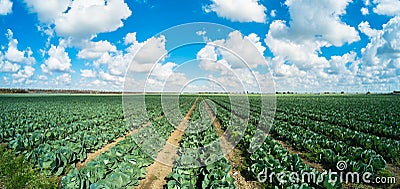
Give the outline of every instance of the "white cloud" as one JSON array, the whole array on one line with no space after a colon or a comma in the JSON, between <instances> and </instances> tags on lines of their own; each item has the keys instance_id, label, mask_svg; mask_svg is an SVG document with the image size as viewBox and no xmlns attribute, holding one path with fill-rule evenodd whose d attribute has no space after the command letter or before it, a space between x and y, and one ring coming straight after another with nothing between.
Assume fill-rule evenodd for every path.
<instances>
[{"instance_id":1,"label":"white cloud","mask_svg":"<svg viewBox=\"0 0 400 189\"><path fill-rule=\"evenodd\" d=\"M263 69L267 69L267 64L264 58L263 54L266 49L260 41L260 37L253 33L246 36L244 36L238 31L234 31L229 34L227 39L222 39L209 42L198 52L196 58L199 63L199 67L209 75L202 77L209 78L220 85L226 90L230 92L257 91L260 90L259 86L264 85L257 82L261 80L271 84L272 79L268 80L265 79L268 74L256 74L259 66ZM215 86L209 86L207 90L223 90L222 88ZM191 90L205 89L200 87L201 88L191 88ZM268 90L261 89L264 93Z\"/></svg>"},{"instance_id":2,"label":"white cloud","mask_svg":"<svg viewBox=\"0 0 400 189\"><path fill-rule=\"evenodd\" d=\"M151 72L151 76L153 76L159 79L160 80L165 80L171 75L174 73L173 70L173 68L177 66L177 64L172 62L166 62L168 63L160 64L162 63L155 64Z\"/></svg>"},{"instance_id":3,"label":"white cloud","mask_svg":"<svg viewBox=\"0 0 400 189\"><path fill-rule=\"evenodd\" d=\"M55 79L56 82L55 83L56 85L63 84L67 84L71 83L72 79L71 75L67 73L64 73L64 74L57 76Z\"/></svg>"},{"instance_id":4,"label":"white cloud","mask_svg":"<svg viewBox=\"0 0 400 189\"><path fill-rule=\"evenodd\" d=\"M44 75L41 75L37 78L40 80L44 81L48 80L48 77Z\"/></svg>"},{"instance_id":5,"label":"white cloud","mask_svg":"<svg viewBox=\"0 0 400 189\"><path fill-rule=\"evenodd\" d=\"M340 16L346 13L345 11L350 0L330 0L316 1L306 0L302 1L298 0L287 0L285 3L289 8L291 19L289 23L281 20L276 20L271 23L265 42L273 54L274 58L269 59L271 69L277 82L277 90L296 90L300 91L333 87L343 85L348 80L347 84L352 81L359 82L355 78L358 63L356 59L355 53L351 52L340 56L335 56L329 57L321 56L321 47L340 46L360 40L359 34L356 29L341 21ZM363 25L361 28L366 29Z\"/></svg>"},{"instance_id":6,"label":"white cloud","mask_svg":"<svg viewBox=\"0 0 400 189\"><path fill-rule=\"evenodd\" d=\"M87 78L95 78L96 76L96 72L92 70L80 70L81 74L82 77Z\"/></svg>"},{"instance_id":7,"label":"white cloud","mask_svg":"<svg viewBox=\"0 0 400 189\"><path fill-rule=\"evenodd\" d=\"M373 8L373 11L378 14L383 15L393 16L400 15L400 1L398 0L373 0L373 4L377 4L375 8Z\"/></svg>"},{"instance_id":8,"label":"white cloud","mask_svg":"<svg viewBox=\"0 0 400 189\"><path fill-rule=\"evenodd\" d=\"M181 91L184 87L185 89L185 84L189 83L187 77L186 79L186 74L177 72L174 72L165 80L158 79L153 77L151 77L145 80L139 80L133 85L137 85L136 87L136 92L138 88L140 90L139 91L144 89L146 91L164 91L162 92ZM134 87L128 87L131 89L135 89ZM144 88L142 89L139 88Z\"/></svg>"},{"instance_id":9,"label":"white cloud","mask_svg":"<svg viewBox=\"0 0 400 189\"><path fill-rule=\"evenodd\" d=\"M368 15L369 13L369 12L368 8L364 7L363 6L360 10L363 15Z\"/></svg>"},{"instance_id":10,"label":"white cloud","mask_svg":"<svg viewBox=\"0 0 400 189\"><path fill-rule=\"evenodd\" d=\"M1 60L0 58L0 72L11 72L13 73L18 71L19 70L21 66L17 64L13 63L10 62L6 60Z\"/></svg>"},{"instance_id":11,"label":"white cloud","mask_svg":"<svg viewBox=\"0 0 400 189\"><path fill-rule=\"evenodd\" d=\"M204 30L199 30L201 31L197 31L196 34L200 36L205 36L207 32Z\"/></svg>"},{"instance_id":12,"label":"white cloud","mask_svg":"<svg viewBox=\"0 0 400 189\"><path fill-rule=\"evenodd\" d=\"M85 43L85 47L78 52L77 57L83 59L96 59L101 57L104 53L109 52L117 52L117 48L109 42L107 41L90 42L92 41Z\"/></svg>"},{"instance_id":13,"label":"white cloud","mask_svg":"<svg viewBox=\"0 0 400 189\"><path fill-rule=\"evenodd\" d=\"M136 32L132 33L127 33L125 37L124 38L124 44L132 44L136 42L137 42L136 37Z\"/></svg>"},{"instance_id":14,"label":"white cloud","mask_svg":"<svg viewBox=\"0 0 400 189\"><path fill-rule=\"evenodd\" d=\"M37 13L39 20L44 23L54 23L55 20L65 12L70 4L71 0L45 0L47 1L39 0L24 0L28 7L31 12Z\"/></svg>"},{"instance_id":15,"label":"white cloud","mask_svg":"<svg viewBox=\"0 0 400 189\"><path fill-rule=\"evenodd\" d=\"M286 29L288 35L285 37L297 42L301 42L304 40L308 40L325 41L330 44L337 46L341 46L345 43L351 43L360 40L360 38L356 30L352 27L341 21L339 16L345 14L345 10L350 0L323 0L319 1L307 0L302 1L298 0L287 0L285 4L289 7L289 11L292 19L289 23L290 27Z\"/></svg>"},{"instance_id":16,"label":"white cloud","mask_svg":"<svg viewBox=\"0 0 400 189\"><path fill-rule=\"evenodd\" d=\"M124 77L121 77L107 73L101 70L99 73L100 78L105 81L110 81L115 83L119 85L123 85L122 84L124 81Z\"/></svg>"},{"instance_id":17,"label":"white cloud","mask_svg":"<svg viewBox=\"0 0 400 189\"><path fill-rule=\"evenodd\" d=\"M13 38L13 33L9 28L7 31L7 35L6 35L9 41L7 50L5 53L5 58L9 61L16 63L21 63L32 64L36 61L34 57L32 57L32 53L33 54L30 48L29 47L25 50L22 51L18 50L18 40Z\"/></svg>"},{"instance_id":18,"label":"white cloud","mask_svg":"<svg viewBox=\"0 0 400 189\"><path fill-rule=\"evenodd\" d=\"M228 72L230 68L230 64L229 66L226 60L222 60L218 61L218 58L217 49L214 43L210 42L197 53L196 59L200 62L199 65L200 68L206 71L216 72L220 72L224 74Z\"/></svg>"},{"instance_id":19,"label":"white cloud","mask_svg":"<svg viewBox=\"0 0 400 189\"><path fill-rule=\"evenodd\" d=\"M152 37L143 42L136 41L135 33L128 33L124 39L124 43L130 46L122 50L114 50L102 51L102 55L94 59L92 63L95 68L99 69L98 75L99 77L99 82L95 83L91 83L95 86L107 83L115 89L121 89L125 75L128 70L128 66L130 66L129 74L134 77L138 74L149 73L152 68L154 68L153 75L158 80L164 77L170 73L175 64L171 63L162 64L157 61L164 61L167 51L165 48L165 44L166 40L164 36ZM96 73L94 73L90 70L81 70L81 75L94 77ZM135 79L133 78L127 78L130 79Z\"/></svg>"},{"instance_id":20,"label":"white cloud","mask_svg":"<svg viewBox=\"0 0 400 189\"><path fill-rule=\"evenodd\" d=\"M358 26L359 30L366 35L370 37L376 36L379 32L380 31L371 28L368 21L363 21L365 22L361 22Z\"/></svg>"},{"instance_id":21,"label":"white cloud","mask_svg":"<svg viewBox=\"0 0 400 189\"><path fill-rule=\"evenodd\" d=\"M288 27L284 21L278 20L272 22L268 33L265 40L266 43L274 54L285 59L291 59L299 61L299 64L305 64L312 59L317 60L318 56L317 51L324 46L328 47L332 45L339 46L343 45L345 42L350 43L360 39L356 30L353 28L339 21L339 15L343 14L348 1L339 1L329 0L314 2L302 2L294 0L292 1L286 1L293 21L289 23L290 27Z\"/></svg>"},{"instance_id":22,"label":"white cloud","mask_svg":"<svg viewBox=\"0 0 400 189\"><path fill-rule=\"evenodd\" d=\"M220 17L228 19L232 21L243 22L253 22L266 23L266 17L265 10L266 12L266 7L259 3L258 0L212 0L212 4L204 7L206 13L210 12L214 12Z\"/></svg>"},{"instance_id":23,"label":"white cloud","mask_svg":"<svg viewBox=\"0 0 400 189\"><path fill-rule=\"evenodd\" d=\"M271 18L272 17L275 17L277 12L276 10L272 10L270 13Z\"/></svg>"},{"instance_id":24,"label":"white cloud","mask_svg":"<svg viewBox=\"0 0 400 189\"><path fill-rule=\"evenodd\" d=\"M35 69L31 66L24 66L24 69L19 70L17 73L12 74L13 79L13 83L17 83L21 84L25 83L27 84L31 83L31 81L30 79L34 74Z\"/></svg>"},{"instance_id":25,"label":"white cloud","mask_svg":"<svg viewBox=\"0 0 400 189\"><path fill-rule=\"evenodd\" d=\"M266 49L260 42L260 37L253 33L247 36L243 36L239 31L232 31L228 36L227 40L218 40L208 43L204 48L199 51L197 55L197 59L202 59L199 66L206 70L218 70L222 71L228 68L241 68L246 67L255 68L259 65L266 65L264 59L263 54ZM217 61L218 54L222 56L223 61Z\"/></svg>"},{"instance_id":26,"label":"white cloud","mask_svg":"<svg viewBox=\"0 0 400 189\"><path fill-rule=\"evenodd\" d=\"M13 2L12 2L9 0L0 0L0 15L6 15L12 13L12 10Z\"/></svg>"},{"instance_id":27,"label":"white cloud","mask_svg":"<svg viewBox=\"0 0 400 189\"><path fill-rule=\"evenodd\" d=\"M389 20L388 23L384 24L382 30L375 32L370 36L371 40L369 44L362 50L362 61L363 65L360 73L364 83L387 83L394 80L399 84L400 66L400 17L398 16Z\"/></svg>"},{"instance_id":28,"label":"white cloud","mask_svg":"<svg viewBox=\"0 0 400 189\"><path fill-rule=\"evenodd\" d=\"M51 74L51 73L55 71L58 72L72 72L71 66L71 60L68 54L65 50L65 48L61 45L57 46L51 45L50 49L48 51L49 58L45 60L45 63L41 65L42 72Z\"/></svg>"},{"instance_id":29,"label":"white cloud","mask_svg":"<svg viewBox=\"0 0 400 189\"><path fill-rule=\"evenodd\" d=\"M49 24L55 24L55 30L58 35L66 37L72 37L76 39L91 38L99 33L115 31L117 29L123 26L122 20L126 19L132 14L127 4L122 0L110 0L106 1L102 0L76 0L72 1L68 0L51 0L47 1L37 0L25 0L31 11L37 13L40 21Z\"/></svg>"},{"instance_id":30,"label":"white cloud","mask_svg":"<svg viewBox=\"0 0 400 189\"><path fill-rule=\"evenodd\" d=\"M133 63L142 64L153 64L157 62L159 60L163 60L165 55L167 54L167 50L165 48L165 44L166 40L164 35L159 37L153 37L145 41L143 45L138 52L135 57L135 62Z\"/></svg>"}]
</instances>

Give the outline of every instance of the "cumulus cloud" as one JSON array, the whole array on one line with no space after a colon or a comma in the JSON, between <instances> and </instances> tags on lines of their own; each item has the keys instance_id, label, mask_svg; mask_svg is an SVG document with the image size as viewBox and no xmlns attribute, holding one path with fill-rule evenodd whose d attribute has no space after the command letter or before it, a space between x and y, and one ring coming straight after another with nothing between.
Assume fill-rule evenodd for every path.
<instances>
[{"instance_id":1,"label":"cumulus cloud","mask_svg":"<svg viewBox=\"0 0 400 189\"><path fill-rule=\"evenodd\" d=\"M210 42L197 53L196 58L199 62L199 67L204 70L206 71L226 73L230 69L230 65L224 60L219 60L218 62L218 57L216 45L211 42Z\"/></svg>"},{"instance_id":2,"label":"cumulus cloud","mask_svg":"<svg viewBox=\"0 0 400 189\"><path fill-rule=\"evenodd\" d=\"M81 74L82 77L87 78L95 78L97 74L96 73L95 71L91 70L87 70L83 69L85 70L80 70Z\"/></svg>"},{"instance_id":3,"label":"cumulus cloud","mask_svg":"<svg viewBox=\"0 0 400 189\"><path fill-rule=\"evenodd\" d=\"M139 77L138 75L144 76L145 73L153 72L150 79L159 83L160 83L170 75L172 75L172 71L176 64L171 62L163 63L164 60L167 53L165 46L166 41L165 36L152 37L142 42L137 41L136 37L136 33L128 33L124 38L124 44L129 45L128 47L121 50L115 49L115 46L112 45L113 48L100 48L102 49L96 56L93 56L92 63L95 68L99 70L97 74L92 70L80 70L83 77L90 78L98 77L99 82L91 83L95 86L102 85L106 83L113 86L116 89L121 89L123 82L127 79L134 82L132 83L138 86L138 87L146 81L139 81L134 77ZM124 78L126 73L129 78ZM112 46L108 45L106 46L110 47Z\"/></svg>"},{"instance_id":4,"label":"cumulus cloud","mask_svg":"<svg viewBox=\"0 0 400 189\"><path fill-rule=\"evenodd\" d=\"M48 80L48 77L44 75L41 75L37 78L40 80L44 81Z\"/></svg>"},{"instance_id":5,"label":"cumulus cloud","mask_svg":"<svg viewBox=\"0 0 400 189\"><path fill-rule=\"evenodd\" d=\"M132 33L127 33L125 37L124 38L124 44L132 44L136 42L137 42L136 37L136 32Z\"/></svg>"},{"instance_id":6,"label":"cumulus cloud","mask_svg":"<svg viewBox=\"0 0 400 189\"><path fill-rule=\"evenodd\" d=\"M165 48L165 44L166 40L164 35L159 37L152 37L144 42L144 43L136 55L133 63L140 64L140 65L147 64L153 64L160 60L162 61L165 57L167 53L167 51Z\"/></svg>"},{"instance_id":7,"label":"cumulus cloud","mask_svg":"<svg viewBox=\"0 0 400 189\"><path fill-rule=\"evenodd\" d=\"M100 78L105 81L109 81L114 82L120 85L124 82L124 78L123 77L119 77L115 75L110 74L103 71L100 71L99 74Z\"/></svg>"},{"instance_id":8,"label":"cumulus cloud","mask_svg":"<svg viewBox=\"0 0 400 189\"><path fill-rule=\"evenodd\" d=\"M55 78L55 84L57 85L62 84L66 85L64 84L67 84L71 83L72 79L71 75L67 73L63 73L65 74L60 75Z\"/></svg>"},{"instance_id":9,"label":"cumulus cloud","mask_svg":"<svg viewBox=\"0 0 400 189\"><path fill-rule=\"evenodd\" d=\"M383 15L393 16L400 15L400 1L396 0L373 0L373 3L376 4L376 7L372 9L374 10L373 11L378 14Z\"/></svg>"},{"instance_id":10,"label":"cumulus cloud","mask_svg":"<svg viewBox=\"0 0 400 189\"><path fill-rule=\"evenodd\" d=\"M366 47L362 49L362 58L363 66L360 73L363 78L363 83L384 83L394 79L398 82L400 73L400 17L394 17L388 21L388 23L384 24L382 30L380 30L371 34L371 41Z\"/></svg>"},{"instance_id":11,"label":"cumulus cloud","mask_svg":"<svg viewBox=\"0 0 400 189\"><path fill-rule=\"evenodd\" d=\"M277 13L277 11L276 10L272 10L270 13L271 18L272 17L275 17Z\"/></svg>"},{"instance_id":12,"label":"cumulus cloud","mask_svg":"<svg viewBox=\"0 0 400 189\"><path fill-rule=\"evenodd\" d=\"M12 10L13 2L9 0L0 0L0 15L6 15L12 13Z\"/></svg>"},{"instance_id":13,"label":"cumulus cloud","mask_svg":"<svg viewBox=\"0 0 400 189\"><path fill-rule=\"evenodd\" d=\"M9 42L7 51L5 53L5 58L9 61L16 63L22 63L31 64L35 63L36 60L35 59L32 55L33 54L30 48L29 47L25 50L19 50L18 47L18 40L16 39L14 39L13 33L9 28L7 31L6 37L7 36Z\"/></svg>"},{"instance_id":14,"label":"cumulus cloud","mask_svg":"<svg viewBox=\"0 0 400 189\"><path fill-rule=\"evenodd\" d=\"M253 33L246 36L242 35L239 31L234 31L229 34L227 38L208 42L197 54L196 58L199 63L199 67L208 74L202 77L211 79L214 83L218 83L226 89L215 86L216 87L210 86L209 90L226 90L230 92L257 91L272 92L260 88L260 81L269 74L256 74L259 67L265 71L268 67L263 54L266 49L262 44L259 37ZM264 80L266 85L271 84L272 78L268 82ZM201 88L195 88L192 90L197 90ZM270 86L273 90L274 86L270 85ZM189 80L191 79L189 75Z\"/></svg>"},{"instance_id":15,"label":"cumulus cloud","mask_svg":"<svg viewBox=\"0 0 400 189\"><path fill-rule=\"evenodd\" d=\"M180 90L188 80L186 77L186 74L178 72L179 71L174 71L174 69L177 65L178 64L172 62L168 62L163 64L159 63L155 64L155 65L149 76L149 77L144 80L139 80L136 82L143 82L142 86L144 86L145 90L148 91L180 91Z\"/></svg>"},{"instance_id":16,"label":"cumulus cloud","mask_svg":"<svg viewBox=\"0 0 400 189\"><path fill-rule=\"evenodd\" d=\"M31 66L24 66L24 69L19 70L17 73L12 74L13 79L13 83L17 83L22 84L24 83L27 84L31 83L31 81L30 79L34 74L35 69Z\"/></svg>"},{"instance_id":17,"label":"cumulus cloud","mask_svg":"<svg viewBox=\"0 0 400 189\"><path fill-rule=\"evenodd\" d=\"M337 0L327 0L315 2L307 2L295 0L286 1L292 18L289 24L281 20L277 20L272 22L268 33L265 38L265 42L268 46L275 56L275 60L287 64L276 66L285 69L294 68L305 71L314 68L322 69L329 66L328 60L324 57L319 56L321 47L340 46L346 43L350 43L360 40L357 30L340 21L339 16L345 13L345 9L349 0L335 1ZM323 75L322 71L317 74Z\"/></svg>"},{"instance_id":18,"label":"cumulus cloud","mask_svg":"<svg viewBox=\"0 0 400 189\"><path fill-rule=\"evenodd\" d=\"M351 43L360 40L358 33L354 28L341 21L339 17L346 13L345 10L350 0L322 0L317 2L310 0L287 0L285 4L289 7L289 11L292 19L289 24L291 26L283 29L288 31L281 31L287 34L285 37L297 42L301 42L304 40L310 40L323 41L336 46L340 46L346 43Z\"/></svg>"},{"instance_id":19,"label":"cumulus cloud","mask_svg":"<svg viewBox=\"0 0 400 189\"><path fill-rule=\"evenodd\" d=\"M41 64L41 68L43 73L47 73L51 74L53 72L72 72L72 69L71 60L68 54L65 50L65 47L61 44L58 46L51 45L51 46L47 53L49 55L48 59L45 60L44 64Z\"/></svg>"},{"instance_id":20,"label":"cumulus cloud","mask_svg":"<svg viewBox=\"0 0 400 189\"><path fill-rule=\"evenodd\" d=\"M266 23L266 13L265 15L266 8L264 5L260 4L258 0L212 0L212 4L204 7L204 11L208 13L209 12L214 12L220 17L228 19L235 22L253 22Z\"/></svg>"},{"instance_id":21,"label":"cumulus cloud","mask_svg":"<svg viewBox=\"0 0 400 189\"><path fill-rule=\"evenodd\" d=\"M368 21L363 21L365 22L361 22L358 26L358 29L363 33L369 37L371 37L376 36L379 32L380 31L371 28Z\"/></svg>"},{"instance_id":22,"label":"cumulus cloud","mask_svg":"<svg viewBox=\"0 0 400 189\"><path fill-rule=\"evenodd\" d=\"M55 19L56 19L65 12L70 4L71 0L48 0L44 1L40 0L24 0L28 7L30 11L37 14L40 21L46 23L54 23Z\"/></svg>"},{"instance_id":23,"label":"cumulus cloud","mask_svg":"<svg viewBox=\"0 0 400 189\"><path fill-rule=\"evenodd\" d=\"M243 36L239 31L234 31L229 34L227 39L216 40L208 43L205 47L198 52L197 58L200 62L200 67L206 70L217 70L222 71L226 69L247 67L250 68L255 68L260 65L266 65L263 54L266 49L261 43L260 38L256 34L252 33L247 36ZM222 59L217 60L218 55L220 55Z\"/></svg>"},{"instance_id":24,"label":"cumulus cloud","mask_svg":"<svg viewBox=\"0 0 400 189\"><path fill-rule=\"evenodd\" d=\"M80 50L77 55L78 58L85 59L93 59L100 58L104 53L109 52L117 52L117 48L109 42L104 40L103 41L93 42L86 42L85 47Z\"/></svg>"},{"instance_id":25,"label":"cumulus cloud","mask_svg":"<svg viewBox=\"0 0 400 189\"><path fill-rule=\"evenodd\" d=\"M320 1L302 0L288 0L284 3L288 6L291 19L288 24L282 20L276 20L271 23L270 28L265 38L265 42L273 54L275 56L267 61L270 62L271 68L279 86L284 86L290 89L302 91L323 86L336 86L340 84L338 75L345 73L346 77L353 78L356 73L350 69L351 66L357 65L356 58L352 52L347 55L329 57L321 56L321 48L335 46L339 47L347 43L349 44L361 40L356 29L341 21L340 16L345 14L346 7L351 0L324 0Z\"/></svg>"},{"instance_id":26,"label":"cumulus cloud","mask_svg":"<svg viewBox=\"0 0 400 189\"><path fill-rule=\"evenodd\" d=\"M115 31L117 29L123 26L123 20L127 19L131 15L131 11L126 3L122 0L110 0L106 1L102 0L76 0L72 1L68 0L51 0L47 1L37 0L24 0L32 12L37 13L40 21L47 24L54 24L55 30L58 35L66 37L72 37L76 39L91 38L99 33Z\"/></svg>"},{"instance_id":27,"label":"cumulus cloud","mask_svg":"<svg viewBox=\"0 0 400 189\"><path fill-rule=\"evenodd\" d=\"M0 59L0 72L9 72L13 73L18 71L19 70L21 66L17 64L13 63L10 62L6 60Z\"/></svg>"},{"instance_id":28,"label":"cumulus cloud","mask_svg":"<svg viewBox=\"0 0 400 189\"><path fill-rule=\"evenodd\" d=\"M369 12L368 8L364 7L363 6L360 10L363 15L368 15L369 13Z\"/></svg>"}]
</instances>

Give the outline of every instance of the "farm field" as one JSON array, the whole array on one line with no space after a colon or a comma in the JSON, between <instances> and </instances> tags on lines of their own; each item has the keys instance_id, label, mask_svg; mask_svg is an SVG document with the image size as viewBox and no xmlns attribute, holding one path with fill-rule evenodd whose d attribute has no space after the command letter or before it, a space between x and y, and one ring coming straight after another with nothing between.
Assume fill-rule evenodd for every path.
<instances>
[{"instance_id":1,"label":"farm field","mask_svg":"<svg viewBox=\"0 0 400 189\"><path fill-rule=\"evenodd\" d=\"M53 179L54 185L38 186L45 188L213 188L400 188L400 95L340 95L276 95L276 109L272 125L261 146L250 153L252 139L257 133L257 127L260 123L261 99L260 95L247 95L250 111L248 115L239 111L245 103L233 104L228 95L180 95L178 104L163 111L163 100L172 100L173 95L146 95L144 104L133 95L129 97L133 100L122 103L122 95L0 95L0 142L5 149L1 151L1 159L12 155L23 159L23 163L30 166L40 179ZM345 182L343 178L335 175L336 180L328 177L326 171L367 175L370 183ZM0 188L12 188L14 173L0 170ZM305 175L312 175L316 180L290 179L292 175ZM174 165L168 166L156 161L160 156ZM236 149L227 152L227 148L237 139ZM169 143L179 147L167 149ZM377 178L387 183L377 183ZM26 188L36 187L27 183ZM10 164L2 165L12 169ZM242 125L247 125L246 129L242 129ZM177 111L181 114L170 114Z\"/></svg>"}]
</instances>

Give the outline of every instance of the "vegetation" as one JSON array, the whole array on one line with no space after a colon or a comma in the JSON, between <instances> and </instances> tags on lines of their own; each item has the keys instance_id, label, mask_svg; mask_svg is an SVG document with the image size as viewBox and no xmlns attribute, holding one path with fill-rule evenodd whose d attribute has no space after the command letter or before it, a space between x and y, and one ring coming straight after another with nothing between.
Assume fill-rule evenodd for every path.
<instances>
[{"instance_id":1,"label":"vegetation","mask_svg":"<svg viewBox=\"0 0 400 189\"><path fill-rule=\"evenodd\" d=\"M121 95L94 96L88 95L6 95L0 97L0 107L2 114L0 121L0 171L0 188L56 188L58 183L62 188L128 188L138 185L140 180L146 177L146 167L154 162L153 158L163 149L166 141L181 119L198 99L191 121L180 142L179 158L175 162L172 172L167 178L166 188L235 188L235 180L230 173L232 167L228 159L223 156L218 133L211 120L210 111L216 116L222 130L228 133L228 143L240 139L237 147L242 153L242 164L239 168L247 180L256 181L258 174L262 171L289 173L311 172L321 179L320 183L302 182L280 182L277 175L271 177L273 181L262 184L268 188L342 188L342 182L331 182L314 167L309 162L321 165L326 170L337 170L336 164L340 161L346 162L347 166L343 171L347 172L372 173L372 177L398 175L388 170L389 166L400 167L400 97L395 95L277 95L277 105L272 128L260 118L261 104L260 94L248 95L249 108L244 101L231 102L228 95L180 95L179 106L170 108L179 110L183 115L171 115L169 110L163 110L160 95L146 95L144 105L132 100L122 108ZM265 129L270 131L263 144L255 152L250 153L252 139L260 123L266 125ZM89 155L126 134L125 138L109 149L90 161L82 168L75 165L86 160ZM173 121L169 120L170 116L174 117ZM246 107L250 110L247 116ZM130 98L138 98L134 94ZM135 130L131 136L127 134ZM145 104L146 112L142 111ZM168 101L170 97L163 96ZM287 146L282 145L282 140Z\"/></svg>"},{"instance_id":2,"label":"vegetation","mask_svg":"<svg viewBox=\"0 0 400 189\"><path fill-rule=\"evenodd\" d=\"M23 155L16 156L11 150L7 149L7 146L1 143L0 148L0 188L49 188L47 189L57 188L57 177L46 177L40 174L39 170L37 169L31 164L25 160Z\"/></svg>"}]
</instances>

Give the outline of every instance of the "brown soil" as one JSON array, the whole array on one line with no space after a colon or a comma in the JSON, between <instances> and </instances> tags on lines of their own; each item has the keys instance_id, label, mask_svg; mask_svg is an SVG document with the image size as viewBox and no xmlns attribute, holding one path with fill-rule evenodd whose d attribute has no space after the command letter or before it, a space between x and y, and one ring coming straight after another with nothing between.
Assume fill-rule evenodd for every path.
<instances>
[{"instance_id":1,"label":"brown soil","mask_svg":"<svg viewBox=\"0 0 400 189\"><path fill-rule=\"evenodd\" d=\"M174 160L178 157L177 152L179 148L179 142L182 140L184 132L187 127L187 123L191 116L195 108L198 98L196 100L184 118L180 123L176 129L172 132L165 145L163 149L158 153L156 161L151 165L146 168L146 178L139 181L139 186L135 187L141 189L148 189L163 188L163 186L167 184L165 178L169 174L172 172L173 164ZM157 161L158 160L163 160L163 162Z\"/></svg>"},{"instance_id":2,"label":"brown soil","mask_svg":"<svg viewBox=\"0 0 400 189\"><path fill-rule=\"evenodd\" d=\"M234 146L227 141L224 134L224 130L222 128L220 123L216 117L214 113L209 107L207 103L204 103L208 112L209 116L212 118L214 127L219 137L222 149L226 155L225 156L228 161L230 161L231 165L231 169L229 173L235 180L235 184L237 188L242 189L248 189L250 188L255 189L262 188L262 187L259 182L253 181L249 181L244 178L241 173L240 170L244 167L242 163L242 152L238 149L234 148ZM204 100L203 98L203 102L205 102Z\"/></svg>"}]
</instances>

